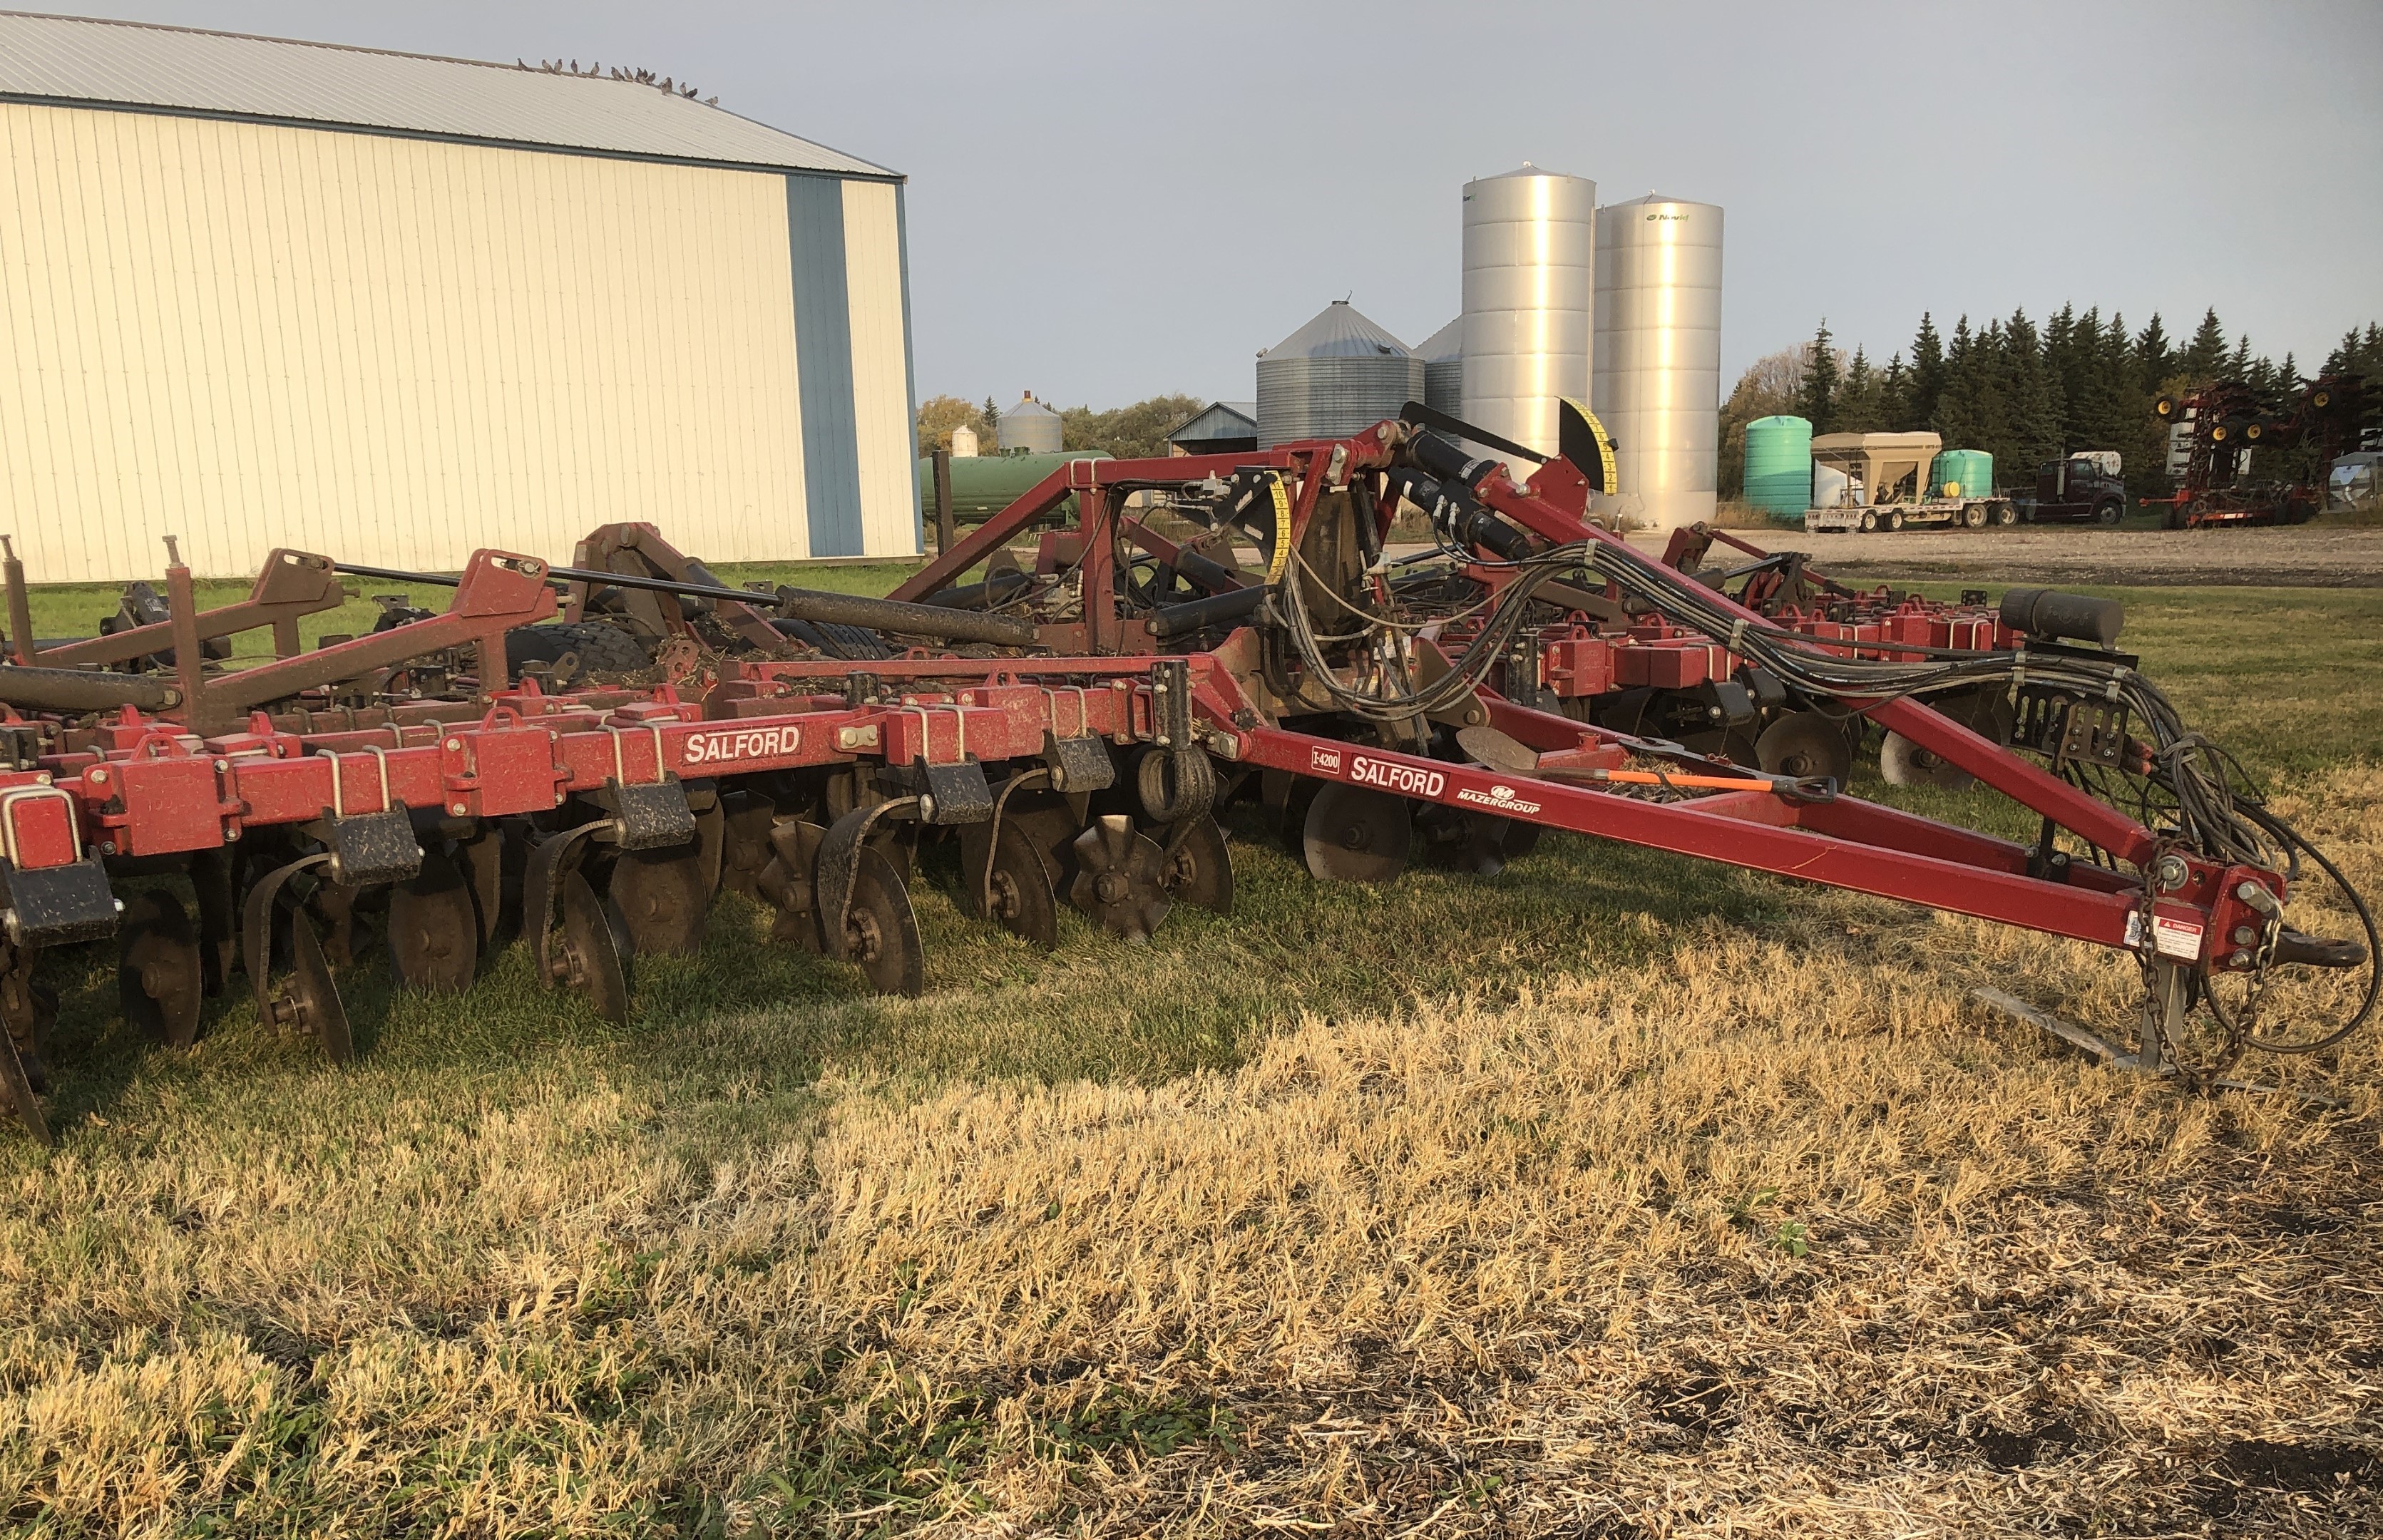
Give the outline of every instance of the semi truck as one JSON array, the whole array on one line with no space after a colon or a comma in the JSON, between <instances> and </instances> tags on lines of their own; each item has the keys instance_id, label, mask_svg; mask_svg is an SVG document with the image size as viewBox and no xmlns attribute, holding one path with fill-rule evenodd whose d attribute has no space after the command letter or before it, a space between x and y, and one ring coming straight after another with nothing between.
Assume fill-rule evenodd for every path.
<instances>
[{"instance_id":1,"label":"semi truck","mask_svg":"<svg viewBox=\"0 0 2383 1540\"><path fill-rule=\"evenodd\" d=\"M2029 523L2062 521L2089 523L2114 527L2122 520L2128 500L2121 471L2122 458L2117 451L2082 451L2042 465L2037 474L2035 496L2019 508L2020 516Z\"/></svg>"},{"instance_id":2,"label":"semi truck","mask_svg":"<svg viewBox=\"0 0 2383 1540\"><path fill-rule=\"evenodd\" d=\"M1844 433L1817 436L1811 440L1814 483L1813 505L1805 513L1805 528L1811 533L1897 530L1915 525L1948 525L1970 529L2018 524L2018 507L2013 500L1993 495L1991 487L1970 487L1958 481L1932 482L1942 448L1941 437L1932 432Z\"/></svg>"}]
</instances>

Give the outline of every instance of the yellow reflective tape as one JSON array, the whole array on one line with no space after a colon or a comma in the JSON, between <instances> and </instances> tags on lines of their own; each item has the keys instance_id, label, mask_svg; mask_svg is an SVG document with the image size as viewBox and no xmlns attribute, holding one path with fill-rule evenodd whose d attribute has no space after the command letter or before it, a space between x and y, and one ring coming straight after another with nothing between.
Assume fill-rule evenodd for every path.
<instances>
[{"instance_id":1,"label":"yellow reflective tape","mask_svg":"<svg viewBox=\"0 0 2383 1540\"><path fill-rule=\"evenodd\" d=\"M1275 543L1267 573L1267 583L1271 585L1278 581L1288 562L1291 545L1291 511L1290 499L1279 475L1271 475L1269 482L1276 519Z\"/></svg>"}]
</instances>

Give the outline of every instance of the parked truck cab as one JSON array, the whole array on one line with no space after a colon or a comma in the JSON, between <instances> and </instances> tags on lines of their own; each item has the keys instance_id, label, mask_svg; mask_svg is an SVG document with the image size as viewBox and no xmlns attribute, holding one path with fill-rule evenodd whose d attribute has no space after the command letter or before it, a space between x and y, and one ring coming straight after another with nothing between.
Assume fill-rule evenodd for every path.
<instances>
[{"instance_id":1,"label":"parked truck cab","mask_svg":"<svg viewBox=\"0 0 2383 1540\"><path fill-rule=\"evenodd\" d=\"M2034 499L2028 512L2031 522L2070 521L2115 526L2121 521L2127 503L2118 454L2111 451L2095 451L2047 462L2039 467Z\"/></svg>"}]
</instances>

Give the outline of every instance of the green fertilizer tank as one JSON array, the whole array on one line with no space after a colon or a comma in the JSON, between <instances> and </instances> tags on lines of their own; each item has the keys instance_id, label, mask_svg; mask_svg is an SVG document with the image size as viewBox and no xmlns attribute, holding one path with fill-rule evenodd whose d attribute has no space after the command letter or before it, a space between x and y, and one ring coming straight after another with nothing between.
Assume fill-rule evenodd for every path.
<instances>
[{"instance_id":1,"label":"green fertilizer tank","mask_svg":"<svg viewBox=\"0 0 2383 1540\"><path fill-rule=\"evenodd\" d=\"M1811 501L1811 425L1807 419L1790 415L1775 415L1754 420L1746 426L1745 499L1751 504L1774 515L1799 516Z\"/></svg>"},{"instance_id":2,"label":"green fertilizer tank","mask_svg":"<svg viewBox=\"0 0 2383 1540\"><path fill-rule=\"evenodd\" d=\"M1994 491L1993 457L1983 450L1955 449L1940 451L1930 472L1929 497L1982 498L1992 496Z\"/></svg>"},{"instance_id":3,"label":"green fertilizer tank","mask_svg":"<svg viewBox=\"0 0 2383 1540\"><path fill-rule=\"evenodd\" d=\"M954 512L960 521L972 523L1006 507L1062 465L1071 461L1112 459L1105 451L1085 450L1056 453L1020 453L955 458L951 462ZM932 457L921 457L917 463L917 475L923 515L931 526L936 513Z\"/></svg>"}]
</instances>

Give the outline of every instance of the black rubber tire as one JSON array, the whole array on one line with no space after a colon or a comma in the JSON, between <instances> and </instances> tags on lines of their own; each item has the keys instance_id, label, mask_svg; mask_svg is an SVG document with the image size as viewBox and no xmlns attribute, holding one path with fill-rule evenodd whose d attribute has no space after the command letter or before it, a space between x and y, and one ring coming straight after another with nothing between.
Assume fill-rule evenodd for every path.
<instances>
[{"instance_id":1,"label":"black rubber tire","mask_svg":"<svg viewBox=\"0 0 2383 1540\"><path fill-rule=\"evenodd\" d=\"M2115 527L2121 523L2123 516L2123 503L2105 503L2096 508L2094 514L2094 522L2104 527Z\"/></svg>"},{"instance_id":2,"label":"black rubber tire","mask_svg":"<svg viewBox=\"0 0 2383 1540\"><path fill-rule=\"evenodd\" d=\"M653 658L648 646L632 633L613 625L583 622L541 624L516 628L505 634L508 668L517 673L525 663L558 661L565 653L576 654L581 673L621 674L650 667Z\"/></svg>"}]
</instances>

